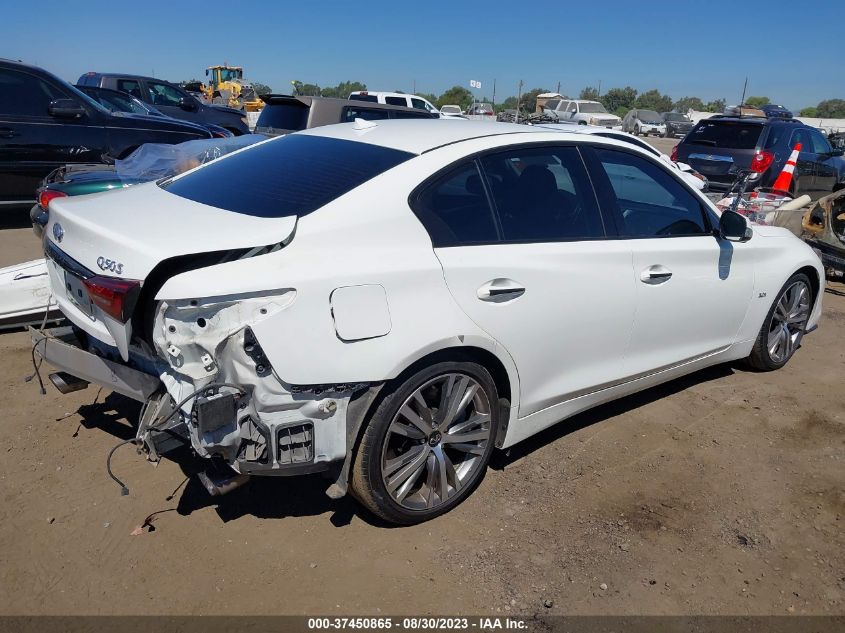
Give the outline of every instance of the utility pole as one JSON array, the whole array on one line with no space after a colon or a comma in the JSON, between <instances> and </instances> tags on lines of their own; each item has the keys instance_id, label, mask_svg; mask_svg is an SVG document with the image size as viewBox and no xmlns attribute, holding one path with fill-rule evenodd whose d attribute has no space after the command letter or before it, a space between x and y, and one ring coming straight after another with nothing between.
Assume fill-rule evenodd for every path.
<instances>
[{"instance_id":1,"label":"utility pole","mask_svg":"<svg viewBox=\"0 0 845 633\"><path fill-rule=\"evenodd\" d=\"M560 95L561 83L559 80L557 83L556 93Z\"/></svg>"},{"instance_id":2,"label":"utility pole","mask_svg":"<svg viewBox=\"0 0 845 633\"><path fill-rule=\"evenodd\" d=\"M496 80L494 77L493 84L493 89L492 104L493 110L495 113L495 106L496 86Z\"/></svg>"},{"instance_id":3,"label":"utility pole","mask_svg":"<svg viewBox=\"0 0 845 633\"><path fill-rule=\"evenodd\" d=\"M598 89L597 91L598 93L599 98L601 94L601 82L602 84L601 78L598 83Z\"/></svg>"},{"instance_id":4,"label":"utility pole","mask_svg":"<svg viewBox=\"0 0 845 633\"><path fill-rule=\"evenodd\" d=\"M744 105L745 101L746 90L747 88L748 79L746 76L742 93L742 97L740 103L740 108Z\"/></svg>"},{"instance_id":5,"label":"utility pole","mask_svg":"<svg viewBox=\"0 0 845 633\"><path fill-rule=\"evenodd\" d=\"M523 85L523 81L521 79L518 84L518 94L516 106L516 110L517 122L519 118L520 105L521 93L521 89Z\"/></svg>"},{"instance_id":6,"label":"utility pole","mask_svg":"<svg viewBox=\"0 0 845 633\"><path fill-rule=\"evenodd\" d=\"M416 83L414 78L413 83L413 85L412 94L416 94Z\"/></svg>"}]
</instances>

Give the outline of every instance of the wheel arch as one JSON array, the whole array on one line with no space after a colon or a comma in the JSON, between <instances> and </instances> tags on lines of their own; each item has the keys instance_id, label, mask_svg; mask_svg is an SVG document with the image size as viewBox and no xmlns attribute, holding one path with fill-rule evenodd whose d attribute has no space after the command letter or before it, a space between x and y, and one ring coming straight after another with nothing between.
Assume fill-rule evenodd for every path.
<instances>
[{"instance_id":1,"label":"wheel arch","mask_svg":"<svg viewBox=\"0 0 845 633\"><path fill-rule=\"evenodd\" d=\"M351 475L351 465L357 453L368 419L387 395L384 388L388 382L401 382L424 368L439 362L475 362L489 371L496 387L499 401L501 420L495 443L497 448L502 446L514 407L514 400L518 401L519 385L515 367L509 357L505 362L495 353L483 347L474 345L442 347L419 356L397 371L392 379L370 384L368 389L357 394L350 402L347 414L347 453L336 480L328 492L330 497L339 498L346 493Z\"/></svg>"},{"instance_id":2,"label":"wheel arch","mask_svg":"<svg viewBox=\"0 0 845 633\"><path fill-rule=\"evenodd\" d=\"M805 266L796 270L794 274L802 273L806 275L810 281L813 294L813 304L818 300L821 287L821 281L817 269L811 266Z\"/></svg>"}]
</instances>

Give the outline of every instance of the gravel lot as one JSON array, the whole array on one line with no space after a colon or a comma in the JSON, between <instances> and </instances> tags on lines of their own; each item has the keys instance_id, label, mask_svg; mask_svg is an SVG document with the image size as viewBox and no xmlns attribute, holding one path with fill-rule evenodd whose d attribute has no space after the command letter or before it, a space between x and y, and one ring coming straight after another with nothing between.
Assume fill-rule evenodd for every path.
<instances>
[{"instance_id":1,"label":"gravel lot","mask_svg":"<svg viewBox=\"0 0 845 633\"><path fill-rule=\"evenodd\" d=\"M198 467L188 456L153 468L127 447L117 454L113 465L132 492L124 498L105 472L106 454L117 441L130 437L139 406L131 401L93 388L63 397L49 385L46 397L23 379L31 370L29 339L23 332L0 333L0 381L7 391L0 435L0 614L240 614L305 613L350 614L494 613L505 614L842 614L845 610L845 388L845 285L829 284L822 323L784 371L762 374L727 366L710 369L573 418L503 454L497 454L482 485L468 501L450 514L421 526L397 529L379 524L348 498L334 503L322 493L327 483L318 477L260 480L223 498L210 499L188 475ZM0 266L38 256L39 245L29 229L8 221L0 234ZM668 153L675 141L659 139L654 144ZM151 526L135 537L129 534L146 520Z\"/></svg>"}]
</instances>

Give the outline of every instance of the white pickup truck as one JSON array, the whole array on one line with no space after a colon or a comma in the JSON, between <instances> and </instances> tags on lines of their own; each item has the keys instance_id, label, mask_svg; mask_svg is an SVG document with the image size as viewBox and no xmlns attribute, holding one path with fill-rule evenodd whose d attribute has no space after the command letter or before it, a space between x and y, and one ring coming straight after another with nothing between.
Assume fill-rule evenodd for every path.
<instances>
[{"instance_id":1,"label":"white pickup truck","mask_svg":"<svg viewBox=\"0 0 845 633\"><path fill-rule=\"evenodd\" d=\"M616 128L621 126L621 119L613 114L608 113L604 106L596 101L560 99L549 99L542 110L546 113L555 115L562 122L593 125L610 128Z\"/></svg>"}]
</instances>

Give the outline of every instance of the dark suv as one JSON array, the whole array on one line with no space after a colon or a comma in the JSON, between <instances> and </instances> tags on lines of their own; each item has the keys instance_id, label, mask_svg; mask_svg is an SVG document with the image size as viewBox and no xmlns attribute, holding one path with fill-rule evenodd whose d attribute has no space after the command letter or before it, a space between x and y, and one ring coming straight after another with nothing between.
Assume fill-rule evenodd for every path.
<instances>
[{"instance_id":1,"label":"dark suv","mask_svg":"<svg viewBox=\"0 0 845 633\"><path fill-rule=\"evenodd\" d=\"M373 120L398 119L440 119L438 114L416 108L334 98L271 94L260 97L266 103L256 123L255 132L272 136L280 135L320 126L348 122L352 122L356 119Z\"/></svg>"},{"instance_id":2,"label":"dark suv","mask_svg":"<svg viewBox=\"0 0 845 633\"><path fill-rule=\"evenodd\" d=\"M794 119L726 116L717 115L700 121L672 151L672 159L688 164L708 178L711 190L726 191L734 181L739 170L750 169L758 174L752 182L753 187L771 187L783 168L796 144L802 143L789 192L796 196L808 194L813 200L845 186L845 161L842 150L833 148L826 137L817 129L806 125Z\"/></svg>"},{"instance_id":3,"label":"dark suv","mask_svg":"<svg viewBox=\"0 0 845 633\"><path fill-rule=\"evenodd\" d=\"M89 72L81 76L77 82L78 86L91 86L116 90L127 93L152 106L167 116L200 124L212 124L226 129L236 135L249 133L245 112L228 107L204 104L184 89L168 82L150 77L132 75Z\"/></svg>"},{"instance_id":4,"label":"dark suv","mask_svg":"<svg viewBox=\"0 0 845 633\"><path fill-rule=\"evenodd\" d=\"M144 143L174 143L211 137L211 133L200 126L168 118L140 115L124 116L120 113L113 113L74 87L43 69L18 62L0 59L0 208L32 205L37 187L45 176L58 167L69 164L106 162L109 158L123 158Z\"/></svg>"}]
</instances>

